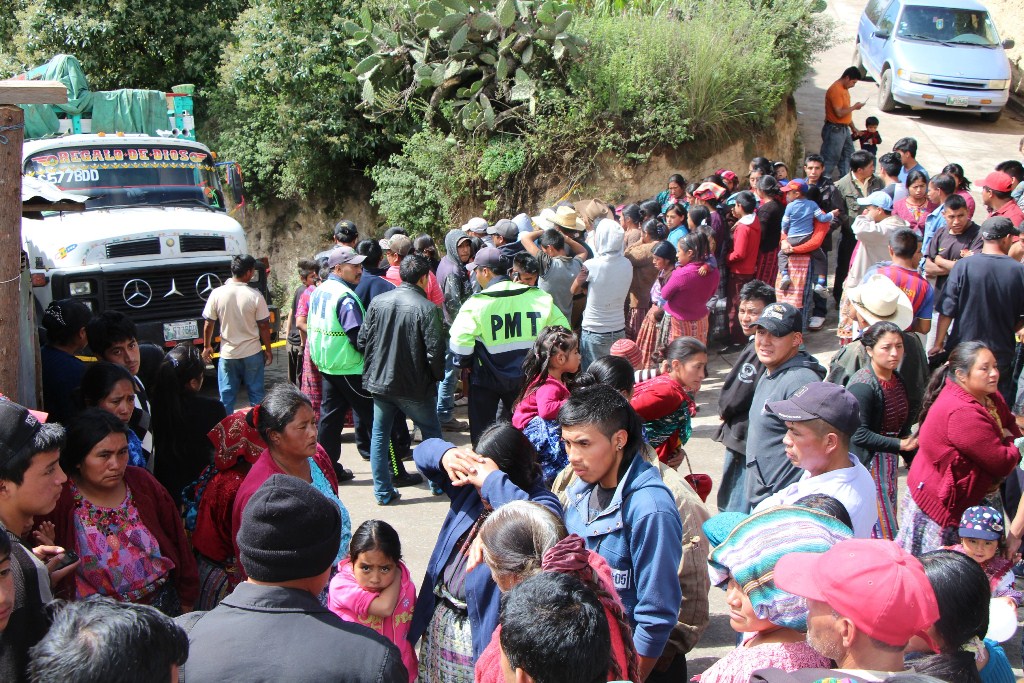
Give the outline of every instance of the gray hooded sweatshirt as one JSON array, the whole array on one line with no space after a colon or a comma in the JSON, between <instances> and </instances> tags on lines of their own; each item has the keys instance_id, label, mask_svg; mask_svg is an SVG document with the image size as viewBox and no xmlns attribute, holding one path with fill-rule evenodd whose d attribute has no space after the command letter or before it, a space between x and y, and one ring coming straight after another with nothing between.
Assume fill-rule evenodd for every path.
<instances>
[{"instance_id":1,"label":"gray hooded sweatshirt","mask_svg":"<svg viewBox=\"0 0 1024 683\"><path fill-rule=\"evenodd\" d=\"M588 292L581 327L588 332L607 333L622 331L625 326L625 301L632 281L633 269L631 262L623 255L624 232L620 225L611 219L602 219L596 226L591 242L595 257L585 262L584 268L587 272Z\"/></svg>"},{"instance_id":2,"label":"gray hooded sweatshirt","mask_svg":"<svg viewBox=\"0 0 1024 683\"><path fill-rule=\"evenodd\" d=\"M787 430L784 422L765 408L766 404L787 399L799 389L810 383L823 381L827 370L812 356L802 350L771 373L766 370L761 376L755 389L751 406L746 446L747 470L746 485L751 507L755 506L763 499L798 480L804 472L792 464L786 455L783 440Z\"/></svg>"}]
</instances>

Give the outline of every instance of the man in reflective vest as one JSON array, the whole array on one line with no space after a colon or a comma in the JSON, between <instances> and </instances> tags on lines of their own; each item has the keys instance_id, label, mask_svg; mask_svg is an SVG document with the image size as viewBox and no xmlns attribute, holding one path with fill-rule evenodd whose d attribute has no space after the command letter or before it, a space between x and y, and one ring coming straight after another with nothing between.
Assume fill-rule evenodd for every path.
<instances>
[{"instance_id":1,"label":"man in reflective vest","mask_svg":"<svg viewBox=\"0 0 1024 683\"><path fill-rule=\"evenodd\" d=\"M323 380L323 394L317 440L335 464L339 482L353 479L353 472L340 466L341 436L346 412L350 407L357 417L360 428L356 430L357 448L370 452L369 431L373 423L373 401L362 385L363 357L355 345L365 312L362 303L353 290L361 279L364 256L358 255L351 247L343 246L331 250L328 260L329 276L311 295L307 323L310 358L321 372Z\"/></svg>"},{"instance_id":2,"label":"man in reflective vest","mask_svg":"<svg viewBox=\"0 0 1024 683\"><path fill-rule=\"evenodd\" d=\"M508 272L511 265L497 248L487 247L479 250L468 267L474 272L481 291L465 301L452 323L450 333L450 348L455 357L456 365L470 368L471 395L468 407L471 437L474 447L483 432L496 421L499 403L502 410L502 419L508 420L523 379L523 361L543 328L553 325L569 326L568 321L555 304L551 296L539 289L516 283L509 279Z\"/></svg>"}]
</instances>

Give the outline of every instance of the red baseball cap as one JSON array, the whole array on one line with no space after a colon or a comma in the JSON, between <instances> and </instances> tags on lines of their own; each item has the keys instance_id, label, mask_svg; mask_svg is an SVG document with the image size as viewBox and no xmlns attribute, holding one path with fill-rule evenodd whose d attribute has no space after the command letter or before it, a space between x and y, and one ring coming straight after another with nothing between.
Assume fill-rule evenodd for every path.
<instances>
[{"instance_id":1,"label":"red baseball cap","mask_svg":"<svg viewBox=\"0 0 1024 683\"><path fill-rule=\"evenodd\" d=\"M791 553L780 558L775 568L774 579L778 588L796 595L828 604L835 612L853 621L858 630L879 641L894 646L905 646L914 634L924 636L924 632L939 619L939 612L934 592L920 561L891 541L875 539L852 539L839 542L823 554Z\"/></svg>"},{"instance_id":2,"label":"red baseball cap","mask_svg":"<svg viewBox=\"0 0 1024 683\"><path fill-rule=\"evenodd\" d=\"M995 191L1008 193L1012 191L1014 187L1014 182L1012 177L1007 173L999 171L995 171L988 174L982 183L982 187Z\"/></svg>"}]
</instances>

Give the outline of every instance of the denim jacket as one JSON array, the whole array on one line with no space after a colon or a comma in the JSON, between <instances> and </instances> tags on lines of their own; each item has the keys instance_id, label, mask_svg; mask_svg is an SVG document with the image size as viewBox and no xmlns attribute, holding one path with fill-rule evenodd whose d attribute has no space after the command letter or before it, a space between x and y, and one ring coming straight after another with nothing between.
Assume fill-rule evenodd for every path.
<instances>
[{"instance_id":1,"label":"denim jacket","mask_svg":"<svg viewBox=\"0 0 1024 683\"><path fill-rule=\"evenodd\" d=\"M566 529L584 538L588 548L600 554L610 565L614 582L634 632L634 643L640 657L660 657L676 623L682 596L677 572L682 553L682 526L680 516L671 493L662 482L657 470L641 457L634 457L607 507L591 518L590 498L596 486L577 479L567 490Z\"/></svg>"},{"instance_id":2,"label":"denim jacket","mask_svg":"<svg viewBox=\"0 0 1024 683\"><path fill-rule=\"evenodd\" d=\"M496 470L487 477L479 495L474 486L454 487L446 472L441 465L441 460L446 451L456 446L442 439L427 439L414 449L413 457L419 470L432 482L442 487L450 499L450 509L443 524L421 585L408 638L413 645L425 633L434 613L437 600L434 589L447 562L458 549L457 544L478 518L483 509L482 495L494 510L513 500L529 500L545 506L561 517L562 510L557 496L545 488L540 476L532 489L525 491L513 484L505 473ZM500 601L500 592L485 564L481 564L471 571L466 579L467 603L472 635L474 661L478 658L489 642L498 624Z\"/></svg>"}]
</instances>

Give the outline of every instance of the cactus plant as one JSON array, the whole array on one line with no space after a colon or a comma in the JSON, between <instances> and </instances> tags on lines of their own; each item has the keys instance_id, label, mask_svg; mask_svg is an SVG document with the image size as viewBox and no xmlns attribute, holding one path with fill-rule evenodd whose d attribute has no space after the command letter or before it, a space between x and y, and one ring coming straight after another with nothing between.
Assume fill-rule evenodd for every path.
<instances>
[{"instance_id":1,"label":"cactus plant","mask_svg":"<svg viewBox=\"0 0 1024 683\"><path fill-rule=\"evenodd\" d=\"M548 82L565 61L578 57L586 41L570 32L573 16L572 6L553 0L412 0L403 11L377 21L363 13L361 23L347 22L348 44L366 56L360 60L350 59L351 75L362 84L361 94L364 107L370 116L379 116L424 102L428 121L443 113L448 115L456 126L470 133L485 133L514 127L516 118L535 111L538 93L542 87L557 87L561 84Z\"/></svg>"}]
</instances>

